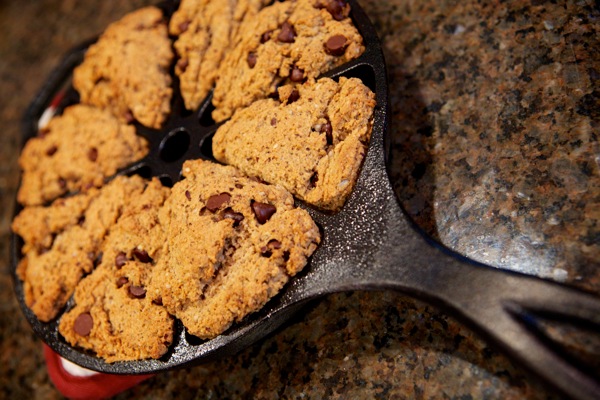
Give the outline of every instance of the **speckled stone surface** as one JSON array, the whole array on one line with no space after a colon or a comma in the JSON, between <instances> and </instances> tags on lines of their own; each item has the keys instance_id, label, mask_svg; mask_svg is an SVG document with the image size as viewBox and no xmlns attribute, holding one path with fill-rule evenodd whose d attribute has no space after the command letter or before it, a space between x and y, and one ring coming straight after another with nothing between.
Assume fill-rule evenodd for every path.
<instances>
[{"instance_id":1,"label":"speckled stone surface","mask_svg":"<svg viewBox=\"0 0 600 400\"><path fill-rule=\"evenodd\" d=\"M600 148L598 142L600 114L600 11L596 1L513 2L370 0L361 2L382 38L390 75L393 154L390 174L404 207L420 226L442 243L469 257L497 267L516 270L572 284L598 294L600 290ZM555 394L453 319L424 304L390 292L352 293L326 296L273 335L233 357L159 375L120 395L119 398L342 398L537 399L556 398ZM87 1L29 0L18 2L0 1L0 153L0 398L61 398L48 379L39 342L34 336L19 309L12 290L9 256L9 227L18 179L17 155L20 144L20 117L43 81L69 48L100 32L104 26L130 10L152 2L137 0L115 2ZM568 330L554 326L547 329L557 338L564 338Z\"/></svg>"}]
</instances>

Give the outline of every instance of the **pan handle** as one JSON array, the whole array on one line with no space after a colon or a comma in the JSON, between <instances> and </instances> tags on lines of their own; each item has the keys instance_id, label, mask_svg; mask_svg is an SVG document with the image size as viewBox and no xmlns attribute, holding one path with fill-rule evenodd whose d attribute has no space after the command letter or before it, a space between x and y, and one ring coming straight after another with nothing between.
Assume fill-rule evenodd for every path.
<instances>
[{"instance_id":1,"label":"pan handle","mask_svg":"<svg viewBox=\"0 0 600 400\"><path fill-rule=\"evenodd\" d=\"M378 251L368 277L364 276L362 287L377 289L386 288L400 291L439 307L462 321L485 339L494 344L526 368L569 397L577 399L598 399L600 395L600 381L598 368L578 360L556 341L549 337L542 328L545 321L565 323L577 328L597 343L600 339L600 297L561 284L531 276L507 271L476 263L448 250L420 233L416 234L414 228L396 204L387 208L389 225L386 234L388 239Z\"/></svg>"}]
</instances>

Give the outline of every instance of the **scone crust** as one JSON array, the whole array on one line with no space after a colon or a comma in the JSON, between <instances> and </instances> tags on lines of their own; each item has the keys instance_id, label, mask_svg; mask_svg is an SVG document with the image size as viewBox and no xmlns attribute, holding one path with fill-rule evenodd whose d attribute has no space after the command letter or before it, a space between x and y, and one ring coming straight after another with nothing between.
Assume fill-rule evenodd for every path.
<instances>
[{"instance_id":1,"label":"scone crust","mask_svg":"<svg viewBox=\"0 0 600 400\"><path fill-rule=\"evenodd\" d=\"M89 47L85 55L83 63L73 71L73 85L80 95L82 103L89 104L108 109L123 122L137 121L143 125L152 128L160 128L170 111L170 102L172 95L172 80L169 71L173 58L173 54L166 24L161 10L156 7L150 6L132 12L107 27L96 43Z\"/></svg>"},{"instance_id":2,"label":"scone crust","mask_svg":"<svg viewBox=\"0 0 600 400\"><path fill-rule=\"evenodd\" d=\"M181 320L189 333L202 338L213 338L228 328L232 323L261 308L294 275L304 267L320 240L319 230L306 211L294 208L293 197L281 187L266 185L246 177L235 168L200 160L185 162L183 169L185 179L176 184L162 211L161 223L166 229L166 248L155 269L150 286L149 295L160 300L169 311ZM258 205L273 209L266 221L259 221L253 208Z\"/></svg>"},{"instance_id":3,"label":"scone crust","mask_svg":"<svg viewBox=\"0 0 600 400\"><path fill-rule=\"evenodd\" d=\"M93 188L87 192L64 199L59 199L47 206L26 207L13 219L12 230L24 239L22 250L23 256L17 267L17 274L23 282L25 302L40 320L46 322L54 319L67 301L84 275L90 273L97 264L104 239L121 214L129 197L141 192L145 186L144 180L137 176L129 177L119 176L100 189Z\"/></svg>"},{"instance_id":4,"label":"scone crust","mask_svg":"<svg viewBox=\"0 0 600 400\"><path fill-rule=\"evenodd\" d=\"M180 91L187 109L194 111L207 96L213 87L218 75L218 71L226 53L235 42L240 23L245 19L253 18L260 9L270 1L264 0L240 0L232 1L212 0L183 0L171 19L169 25L169 33L177 38L174 43L177 58L175 72L180 82Z\"/></svg>"},{"instance_id":5,"label":"scone crust","mask_svg":"<svg viewBox=\"0 0 600 400\"><path fill-rule=\"evenodd\" d=\"M257 101L248 107L237 111L234 116L218 129L213 139L213 155L221 162L235 166L250 176L255 176L269 183L281 185L299 198L319 208L332 211L338 211L344 204L354 187L370 140L375 102L374 93L357 78L341 77L338 82L328 78L324 78L298 86L285 86L280 89L281 100L266 99ZM297 99L290 103L290 97L295 90Z\"/></svg>"},{"instance_id":6,"label":"scone crust","mask_svg":"<svg viewBox=\"0 0 600 400\"><path fill-rule=\"evenodd\" d=\"M212 100L215 109L212 114L214 121L221 122L228 118L238 109L249 105L256 100L265 98L275 93L279 85L294 79L296 82L317 77L321 74L360 56L364 51L363 39L347 14L339 21L322 5L322 0L297 0L295 1L277 2L261 10L255 18L247 19L241 24L236 46L227 55L220 69ZM331 54L326 50L326 42L334 36L343 36L347 42L341 53ZM292 42L283 37L284 24L291 26L295 34ZM298 80L290 75L295 67L303 72Z\"/></svg>"},{"instance_id":7,"label":"scone crust","mask_svg":"<svg viewBox=\"0 0 600 400\"><path fill-rule=\"evenodd\" d=\"M59 332L70 344L93 351L108 362L159 358L166 353L173 339L173 327L174 321L165 308L145 297L145 289L152 271L155 259L159 259L164 240L163 231L158 220L158 212L169 193L169 189L162 186L156 177L146 187L144 191L131 196L120 217L111 230L101 248L102 260L99 266L77 286L74 297L74 306L62 316L59 325ZM83 314L87 314L93 322L89 332L82 332L77 327L77 320Z\"/></svg>"},{"instance_id":8,"label":"scone crust","mask_svg":"<svg viewBox=\"0 0 600 400\"><path fill-rule=\"evenodd\" d=\"M19 158L19 163L22 170L22 179L17 198L22 205L40 205L51 201L64 194L76 192L102 186L107 178L114 174L120 169L144 157L148 152L148 144L146 140L136 135L134 127L121 122L109 112L92 106L78 104L66 108L63 113L52 118L47 125L40 130L40 135L27 141Z\"/></svg>"}]
</instances>

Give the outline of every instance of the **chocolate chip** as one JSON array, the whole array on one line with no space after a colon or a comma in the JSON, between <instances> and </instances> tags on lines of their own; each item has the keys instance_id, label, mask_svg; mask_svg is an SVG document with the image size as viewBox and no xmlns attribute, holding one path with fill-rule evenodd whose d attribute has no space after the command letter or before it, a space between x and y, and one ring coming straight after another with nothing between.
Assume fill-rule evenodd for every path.
<instances>
[{"instance_id":1,"label":"chocolate chip","mask_svg":"<svg viewBox=\"0 0 600 400\"><path fill-rule=\"evenodd\" d=\"M260 43L263 44L270 40L273 31L271 30L268 31L262 34L260 39Z\"/></svg>"},{"instance_id":2,"label":"chocolate chip","mask_svg":"<svg viewBox=\"0 0 600 400\"><path fill-rule=\"evenodd\" d=\"M126 123L133 123L135 120L135 118L133 114L129 109L125 114L124 117L126 121Z\"/></svg>"},{"instance_id":3,"label":"chocolate chip","mask_svg":"<svg viewBox=\"0 0 600 400\"><path fill-rule=\"evenodd\" d=\"M255 201L251 203L251 207L259 224L263 224L267 222L276 211L276 207L270 204Z\"/></svg>"},{"instance_id":4,"label":"chocolate chip","mask_svg":"<svg viewBox=\"0 0 600 400\"><path fill-rule=\"evenodd\" d=\"M264 245L261 249L261 256L264 257L268 258L272 256L272 251L265 246Z\"/></svg>"},{"instance_id":5,"label":"chocolate chip","mask_svg":"<svg viewBox=\"0 0 600 400\"><path fill-rule=\"evenodd\" d=\"M309 181L309 188L312 189L316 187L316 183L318 182L318 173L316 170L311 177Z\"/></svg>"},{"instance_id":6,"label":"chocolate chip","mask_svg":"<svg viewBox=\"0 0 600 400\"><path fill-rule=\"evenodd\" d=\"M277 124L277 119L273 117L270 122L271 126L276 126Z\"/></svg>"},{"instance_id":7,"label":"chocolate chip","mask_svg":"<svg viewBox=\"0 0 600 400\"><path fill-rule=\"evenodd\" d=\"M126 263L127 261L127 257L125 253L124 252L120 252L116 255L115 260L115 265L117 269L119 269L123 267Z\"/></svg>"},{"instance_id":8,"label":"chocolate chip","mask_svg":"<svg viewBox=\"0 0 600 400\"><path fill-rule=\"evenodd\" d=\"M145 297L146 293L146 291L143 287L139 286L138 286L133 285L129 286L129 294L134 298L140 299Z\"/></svg>"},{"instance_id":9,"label":"chocolate chip","mask_svg":"<svg viewBox=\"0 0 600 400\"><path fill-rule=\"evenodd\" d=\"M95 162L96 161L98 156L98 152L97 148L93 147L88 151L88 158L90 161Z\"/></svg>"},{"instance_id":10,"label":"chocolate chip","mask_svg":"<svg viewBox=\"0 0 600 400\"><path fill-rule=\"evenodd\" d=\"M186 32L190 24L190 21L184 21L178 25L179 30L181 33Z\"/></svg>"},{"instance_id":11,"label":"chocolate chip","mask_svg":"<svg viewBox=\"0 0 600 400\"><path fill-rule=\"evenodd\" d=\"M321 125L320 131L321 133L325 133L326 137L326 140L328 145L332 145L333 143L332 126L329 120L327 120L327 122Z\"/></svg>"},{"instance_id":12,"label":"chocolate chip","mask_svg":"<svg viewBox=\"0 0 600 400\"><path fill-rule=\"evenodd\" d=\"M280 249L282 245L281 242L275 239L271 239L267 244L267 248L275 250L276 249Z\"/></svg>"},{"instance_id":13,"label":"chocolate chip","mask_svg":"<svg viewBox=\"0 0 600 400\"><path fill-rule=\"evenodd\" d=\"M329 0L325 6L325 7L335 20L340 21L348 16L349 8L344 0Z\"/></svg>"},{"instance_id":14,"label":"chocolate chip","mask_svg":"<svg viewBox=\"0 0 600 400\"><path fill-rule=\"evenodd\" d=\"M277 38L279 42L288 43L292 43L295 41L296 33L294 28L292 24L291 24L287 21L285 21L282 25L281 29Z\"/></svg>"},{"instance_id":15,"label":"chocolate chip","mask_svg":"<svg viewBox=\"0 0 600 400\"><path fill-rule=\"evenodd\" d=\"M152 303L156 305L161 306L163 305L162 297L157 297L157 298L152 300Z\"/></svg>"},{"instance_id":16,"label":"chocolate chip","mask_svg":"<svg viewBox=\"0 0 600 400\"><path fill-rule=\"evenodd\" d=\"M236 212L233 209L229 207L222 212L222 218L226 219L230 219L234 220L233 226L236 227L238 226L240 222L244 220L244 216L242 213Z\"/></svg>"},{"instance_id":17,"label":"chocolate chip","mask_svg":"<svg viewBox=\"0 0 600 400\"><path fill-rule=\"evenodd\" d=\"M348 42L346 37L342 35L334 35L328 39L324 45L325 51L327 53L334 56L342 56L345 52L345 51L348 46Z\"/></svg>"},{"instance_id":18,"label":"chocolate chip","mask_svg":"<svg viewBox=\"0 0 600 400\"><path fill-rule=\"evenodd\" d=\"M188 59L182 58L177 61L177 66L179 70L183 73L187 68L189 64L189 63Z\"/></svg>"},{"instance_id":19,"label":"chocolate chip","mask_svg":"<svg viewBox=\"0 0 600 400\"><path fill-rule=\"evenodd\" d=\"M102 263L103 256L103 252L99 252L94 260L94 265L96 266Z\"/></svg>"},{"instance_id":20,"label":"chocolate chip","mask_svg":"<svg viewBox=\"0 0 600 400\"><path fill-rule=\"evenodd\" d=\"M247 61L248 65L251 69L254 68L257 62L257 54L253 52L250 52L247 57Z\"/></svg>"},{"instance_id":21,"label":"chocolate chip","mask_svg":"<svg viewBox=\"0 0 600 400\"><path fill-rule=\"evenodd\" d=\"M50 147L46 150L46 155L48 156L52 156L56 153L58 149L57 146L54 145Z\"/></svg>"},{"instance_id":22,"label":"chocolate chip","mask_svg":"<svg viewBox=\"0 0 600 400\"><path fill-rule=\"evenodd\" d=\"M86 313L79 314L77 318L75 319L73 328L76 333L81 336L88 336L92 329L93 325L93 321L92 317L90 313L84 312Z\"/></svg>"},{"instance_id":23,"label":"chocolate chip","mask_svg":"<svg viewBox=\"0 0 600 400\"><path fill-rule=\"evenodd\" d=\"M267 245L262 247L261 250L261 255L266 257L270 257L272 255L272 251L275 250L280 249L282 245L281 242L275 239L271 239L267 244Z\"/></svg>"},{"instance_id":24,"label":"chocolate chip","mask_svg":"<svg viewBox=\"0 0 600 400\"><path fill-rule=\"evenodd\" d=\"M229 201L231 197L231 195L227 193L220 193L222 194L210 196L206 203L206 207L209 211L214 212L218 210L221 206Z\"/></svg>"},{"instance_id":25,"label":"chocolate chip","mask_svg":"<svg viewBox=\"0 0 600 400\"><path fill-rule=\"evenodd\" d=\"M301 69L294 65L291 70L290 75L290 80L293 82L301 82L304 78L304 70Z\"/></svg>"},{"instance_id":26,"label":"chocolate chip","mask_svg":"<svg viewBox=\"0 0 600 400\"><path fill-rule=\"evenodd\" d=\"M119 277L116 283L117 287L120 288L124 285L129 281L127 277L123 276L122 276L120 277Z\"/></svg>"},{"instance_id":27,"label":"chocolate chip","mask_svg":"<svg viewBox=\"0 0 600 400\"><path fill-rule=\"evenodd\" d=\"M66 189L67 185L67 183L65 179L63 178L59 178L58 180L58 184L61 189Z\"/></svg>"},{"instance_id":28,"label":"chocolate chip","mask_svg":"<svg viewBox=\"0 0 600 400\"><path fill-rule=\"evenodd\" d=\"M145 250L137 249L139 248L134 248L132 252L133 256L143 263L150 263L153 261L152 259Z\"/></svg>"},{"instance_id":29,"label":"chocolate chip","mask_svg":"<svg viewBox=\"0 0 600 400\"><path fill-rule=\"evenodd\" d=\"M189 200L191 200L191 194L189 190L186 190L185 193L186 198Z\"/></svg>"},{"instance_id":30,"label":"chocolate chip","mask_svg":"<svg viewBox=\"0 0 600 400\"><path fill-rule=\"evenodd\" d=\"M287 104L290 104L298 100L300 97L299 91L297 89L293 89L289 96L287 100Z\"/></svg>"}]
</instances>

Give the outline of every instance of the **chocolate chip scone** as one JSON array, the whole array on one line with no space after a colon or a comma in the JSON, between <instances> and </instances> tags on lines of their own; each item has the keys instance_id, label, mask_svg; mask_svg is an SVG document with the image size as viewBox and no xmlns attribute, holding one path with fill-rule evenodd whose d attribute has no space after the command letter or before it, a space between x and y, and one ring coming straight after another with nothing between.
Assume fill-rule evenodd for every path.
<instances>
[{"instance_id":1,"label":"chocolate chip scone","mask_svg":"<svg viewBox=\"0 0 600 400\"><path fill-rule=\"evenodd\" d=\"M173 57L167 26L160 9L150 6L133 12L107 27L96 43L89 47L85 55L83 63L73 71L73 85L80 95L82 103L89 104L108 109L122 121L129 122L136 120L143 125L153 128L160 128L170 111L170 100L172 95L171 78L169 70Z\"/></svg>"},{"instance_id":2,"label":"chocolate chip scone","mask_svg":"<svg viewBox=\"0 0 600 400\"><path fill-rule=\"evenodd\" d=\"M162 303L168 311L180 319L190 334L203 338L212 338L226 330L232 323L261 308L287 281L304 267L320 240L320 232L306 211L295 208L292 195L281 187L267 185L248 178L234 168L201 160L185 161L183 168L185 179L174 185L170 196L161 211L160 220L165 229L166 244L161 257L154 268L147 294L151 298Z\"/></svg>"},{"instance_id":3,"label":"chocolate chip scone","mask_svg":"<svg viewBox=\"0 0 600 400\"><path fill-rule=\"evenodd\" d=\"M262 7L270 1L266 0L237 0L224 2L220 0L183 0L169 22L169 32L177 38L173 44L179 59L176 64L175 71L180 80L180 91L187 109L195 110L206 97L213 86L218 75L218 70L227 50L231 47L241 21L248 18L253 18Z\"/></svg>"},{"instance_id":4,"label":"chocolate chip scone","mask_svg":"<svg viewBox=\"0 0 600 400\"><path fill-rule=\"evenodd\" d=\"M158 259L164 242L163 230L159 224L158 213L169 193L169 189L162 186L156 177L148 185L143 192L131 196L118 221L112 228L101 249L103 255L100 265L88 276L84 278L76 288L74 298L75 306L61 317L59 331L71 345L91 350L108 362L154 358L159 358L168 350L173 338L173 319L164 308L146 296L146 288L153 268L154 260Z\"/></svg>"},{"instance_id":5,"label":"chocolate chip scone","mask_svg":"<svg viewBox=\"0 0 600 400\"><path fill-rule=\"evenodd\" d=\"M275 3L262 9L255 18L247 19L241 24L236 45L227 55L221 66L212 101L215 108L212 114L214 120L220 122L230 117L236 109L247 106L256 100L265 98L275 93L280 84L288 82L300 82L315 78L323 73L360 56L364 50L362 38L349 17L350 7L343 0L296 0Z\"/></svg>"},{"instance_id":6,"label":"chocolate chip scone","mask_svg":"<svg viewBox=\"0 0 600 400\"><path fill-rule=\"evenodd\" d=\"M245 173L273 184L280 184L299 198L322 209L335 211L342 207L354 187L371 136L373 112L375 104L374 93L358 79L341 77L338 83L331 79L325 78L294 87L287 85L279 89L281 100L267 99L259 100L248 107L237 111L232 118L218 129L213 139L213 154L218 161L237 167Z\"/></svg>"},{"instance_id":7,"label":"chocolate chip scone","mask_svg":"<svg viewBox=\"0 0 600 400\"><path fill-rule=\"evenodd\" d=\"M22 250L23 256L17 267L17 274L23 282L25 302L40 320L46 322L54 318L64 305L83 276L93 270L99 259L102 244L108 231L115 224L127 202L129 197L142 192L146 183L141 177L135 176L130 178L119 176L100 189L93 188L85 192L71 197L58 199L48 206L34 206L23 209L13 220L12 230L24 240Z\"/></svg>"},{"instance_id":8,"label":"chocolate chip scone","mask_svg":"<svg viewBox=\"0 0 600 400\"><path fill-rule=\"evenodd\" d=\"M20 203L26 205L38 205L51 201L68 192L75 192L103 185L106 178L116 173L118 169L144 157L149 150L146 140L136 135L134 127L120 122L109 112L95 107L83 105L75 105L65 109L62 115L56 116L49 121L48 125L40 130L39 136L30 139L25 145L19 159L19 163L22 170L22 180L17 197Z\"/></svg>"}]
</instances>

